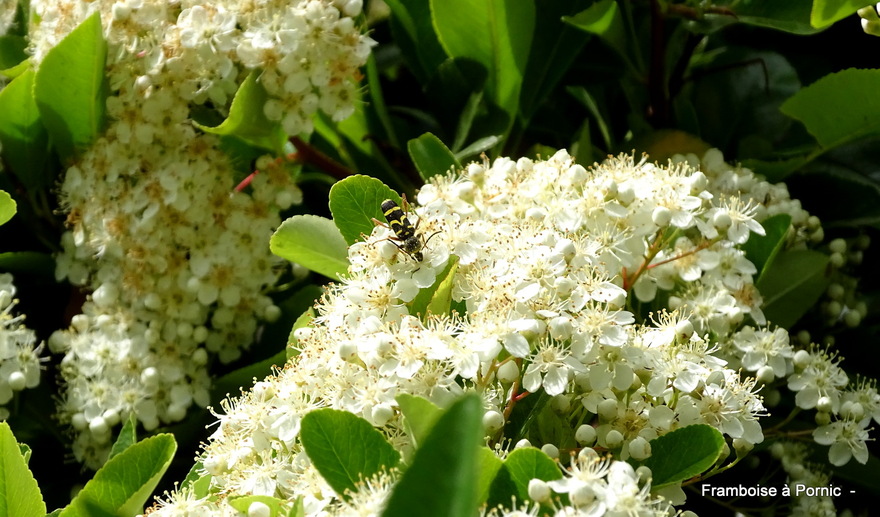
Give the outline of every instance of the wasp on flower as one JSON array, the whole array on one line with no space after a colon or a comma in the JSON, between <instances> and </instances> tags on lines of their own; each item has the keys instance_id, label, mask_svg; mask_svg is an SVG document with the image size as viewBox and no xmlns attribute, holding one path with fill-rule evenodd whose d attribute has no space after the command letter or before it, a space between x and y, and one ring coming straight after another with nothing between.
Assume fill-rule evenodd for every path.
<instances>
[{"instance_id":1,"label":"wasp on flower","mask_svg":"<svg viewBox=\"0 0 880 517\"><path fill-rule=\"evenodd\" d=\"M426 239L423 234L418 233L418 227L422 219L418 219L414 226L407 216L410 211L408 202L404 193L400 206L392 199L385 199L380 206L386 220L387 224L373 218L372 220L375 225L388 228L395 234L382 240L389 240L401 251L412 258L417 262L421 262L424 258L422 250L426 248L428 241L440 232L435 232Z\"/></svg>"}]
</instances>

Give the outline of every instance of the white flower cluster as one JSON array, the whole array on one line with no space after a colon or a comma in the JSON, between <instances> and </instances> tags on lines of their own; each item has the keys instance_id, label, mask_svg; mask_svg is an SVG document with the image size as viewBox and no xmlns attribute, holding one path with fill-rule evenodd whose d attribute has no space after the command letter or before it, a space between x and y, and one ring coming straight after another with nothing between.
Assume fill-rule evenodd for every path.
<instances>
[{"instance_id":1,"label":"white flower cluster","mask_svg":"<svg viewBox=\"0 0 880 517\"><path fill-rule=\"evenodd\" d=\"M57 332L50 341L53 352L66 354L61 367L66 390L59 411L61 419L71 423L77 434L74 446L76 457L96 469L109 450L113 426L133 412L146 430L182 419L191 405L207 406L210 381L206 368L214 355L224 362L233 361L252 340L259 321L276 319L280 311L264 293L281 272L268 247L268 238L280 222L279 212L301 202L302 195L286 165L263 158L248 194L235 191L233 166L214 136L197 133L189 117L193 104L208 103L223 113L242 80L252 70L260 69L259 81L269 93L264 112L292 135L311 130L311 117L320 109L337 120L351 113L358 74L373 42L361 35L352 18L361 10L361 0L311 0L258 3L243 1L203 2L51 0L31 2L38 23L31 29L31 52L38 63L46 52L92 13L99 11L109 47L107 66L111 90L106 106L110 122L103 136L80 155L63 180L60 197L71 230L63 236L56 276L87 288L92 293L68 330Z\"/></svg>"},{"instance_id":2,"label":"white flower cluster","mask_svg":"<svg viewBox=\"0 0 880 517\"><path fill-rule=\"evenodd\" d=\"M22 323L24 315L14 315L12 311L17 303L15 297L16 291L11 273L0 274L0 405L5 405L12 399L14 394L26 388L34 388L39 384L41 367L40 353L42 345L38 345L36 335L33 330L26 328ZM0 421L9 418L9 411L4 407L0 407Z\"/></svg>"},{"instance_id":3,"label":"white flower cluster","mask_svg":"<svg viewBox=\"0 0 880 517\"><path fill-rule=\"evenodd\" d=\"M233 405L229 404L204 454L204 466L218 492L304 497L308 514L337 511L341 504L309 463L297 438L300 417L314 407L331 407L355 413L386 432L399 449L411 448L394 396L405 393L422 396L443 407L464 391L478 390L483 395L487 438L496 439L521 398L543 392L553 398L546 410L555 412L563 427L557 430L586 448L613 451L618 459L650 457L650 440L682 426L703 422L719 429L743 452L764 439L758 419L766 413L753 377L741 377L728 360L767 381L793 373L797 362L786 332L743 325L746 319L763 326L760 295L753 285L754 266L737 247L753 233L764 233L757 218L786 211L795 222L794 245L802 245L818 228L783 187L770 185L744 169L725 166L717 150L703 157L715 165L700 170L683 163L662 167L622 155L586 170L562 150L546 161L505 159L470 164L463 173L435 178L418 193L419 234L428 240L421 263L397 250L388 228L377 227L368 241L351 245L349 277L326 291L312 325L295 331L299 354L290 366ZM453 310L433 313L416 312L417 296L449 274ZM653 300L659 312L648 321L631 309L630 289L643 303ZM166 502L162 512L198 503L184 492ZM545 453L557 450L555 444L544 444ZM665 299L675 310L663 311ZM220 512L217 502L204 502Z\"/></svg>"},{"instance_id":4,"label":"white flower cluster","mask_svg":"<svg viewBox=\"0 0 880 517\"><path fill-rule=\"evenodd\" d=\"M671 504L661 497L651 497L651 472L647 467L633 468L629 463L602 458L592 448L583 448L564 471L565 476L561 479L547 482L537 479L530 480L529 497L536 502L553 505L554 516L561 517L580 515L634 515L663 517L674 513ZM487 517L511 517L527 515L532 506L528 504L517 512L504 509L494 509L487 513ZM561 504L555 494L567 494L568 504Z\"/></svg>"},{"instance_id":5,"label":"white flower cluster","mask_svg":"<svg viewBox=\"0 0 880 517\"><path fill-rule=\"evenodd\" d=\"M4 36L12 26L18 7L18 0L0 0L0 36Z\"/></svg>"},{"instance_id":6,"label":"white flower cluster","mask_svg":"<svg viewBox=\"0 0 880 517\"><path fill-rule=\"evenodd\" d=\"M244 75L253 70L260 70L259 80L269 95L263 110L270 120L280 121L288 135L311 131L311 118L319 109L339 121L352 113L360 76L359 67L366 63L373 41L361 33L353 18L361 12L362 0L299 0L257 3L241 0L167 2L163 0L39 0L31 3L37 23L31 30L31 51L36 62L89 15L99 12L110 49L108 59L110 85L124 104L149 102L154 91L165 90L172 97L201 104L207 102L220 109L228 106ZM132 115L131 124L137 143L150 143L154 128L143 128L143 121ZM159 109L178 108L153 100Z\"/></svg>"}]
</instances>

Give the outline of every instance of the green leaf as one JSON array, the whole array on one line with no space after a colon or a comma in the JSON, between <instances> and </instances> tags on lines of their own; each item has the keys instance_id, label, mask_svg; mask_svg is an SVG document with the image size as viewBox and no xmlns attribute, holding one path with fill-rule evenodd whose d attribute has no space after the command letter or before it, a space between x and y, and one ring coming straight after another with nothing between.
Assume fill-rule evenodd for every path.
<instances>
[{"instance_id":1,"label":"green leaf","mask_svg":"<svg viewBox=\"0 0 880 517\"><path fill-rule=\"evenodd\" d=\"M6 422L0 422L0 477L0 515L9 516L38 516L45 515L47 510L37 483L29 469L14 435Z\"/></svg>"},{"instance_id":2,"label":"green leaf","mask_svg":"<svg viewBox=\"0 0 880 517\"><path fill-rule=\"evenodd\" d=\"M409 306L409 313L415 315L420 315L424 319L430 311L435 315L448 314L451 306L451 292L452 284L459 260L457 256L451 255L449 261L444 269L436 278L433 284L429 287L421 289Z\"/></svg>"},{"instance_id":3,"label":"green leaf","mask_svg":"<svg viewBox=\"0 0 880 517\"><path fill-rule=\"evenodd\" d=\"M0 271L10 272L14 274L19 273L27 273L45 277L54 278L55 264L54 258L50 254L46 253L26 251L14 252L0 253Z\"/></svg>"},{"instance_id":4,"label":"green leaf","mask_svg":"<svg viewBox=\"0 0 880 517\"><path fill-rule=\"evenodd\" d=\"M880 70L876 69L865 70L850 69L825 76L809 86L802 89L786 101L781 108L783 113L802 122L810 134L814 136L823 148L830 149L861 138L880 135L880 98L875 93L880 90Z\"/></svg>"},{"instance_id":5,"label":"green leaf","mask_svg":"<svg viewBox=\"0 0 880 517\"><path fill-rule=\"evenodd\" d=\"M461 162L468 158L486 151L497 145L501 141L501 137L497 135L486 136L473 142L463 149L455 153L455 158L460 162Z\"/></svg>"},{"instance_id":6,"label":"green leaf","mask_svg":"<svg viewBox=\"0 0 880 517\"><path fill-rule=\"evenodd\" d=\"M801 318L815 303L825 290L829 281L827 274L828 256L820 252L809 250L796 250L778 254L756 286L764 298L763 312L768 320L784 328L789 328Z\"/></svg>"},{"instance_id":7,"label":"green leaf","mask_svg":"<svg viewBox=\"0 0 880 517\"><path fill-rule=\"evenodd\" d=\"M431 0L430 4L433 17L434 27L441 44L449 56L471 58L485 66L489 73L486 91L489 97L509 115L511 124L518 112L520 93L535 24L535 5L533 0Z\"/></svg>"},{"instance_id":8,"label":"green leaf","mask_svg":"<svg viewBox=\"0 0 880 517\"><path fill-rule=\"evenodd\" d=\"M0 37L0 71L11 68L26 60L28 56L25 50L27 46L27 41L21 36L4 35Z\"/></svg>"},{"instance_id":9,"label":"green leaf","mask_svg":"<svg viewBox=\"0 0 880 517\"><path fill-rule=\"evenodd\" d=\"M612 149L612 142L611 131L600 109L599 105L590 93L584 87L578 86L566 87L566 91L586 108L592 116L602 136L605 149ZM593 162L585 163L578 161L584 166L592 165Z\"/></svg>"},{"instance_id":10,"label":"green leaf","mask_svg":"<svg viewBox=\"0 0 880 517\"><path fill-rule=\"evenodd\" d=\"M741 2L735 5L734 9L736 22L802 35L813 34L821 30L811 25L811 13L812 7L811 2L800 0L775 0L770 2L760 1Z\"/></svg>"},{"instance_id":11,"label":"green leaf","mask_svg":"<svg viewBox=\"0 0 880 517\"><path fill-rule=\"evenodd\" d=\"M218 403L223 399L229 396L239 394L242 389L247 389L252 386L256 379L264 379L273 373L273 367L282 368L288 359L286 350L281 350L272 356L265 359L240 368L226 374L215 380L211 388L211 397L212 403Z\"/></svg>"},{"instance_id":12,"label":"green leaf","mask_svg":"<svg viewBox=\"0 0 880 517\"><path fill-rule=\"evenodd\" d=\"M746 243L741 246L747 257L756 267L758 272L755 278L756 283L760 280L769 265L784 246L786 236L791 225L791 216L787 214L778 214L767 219L761 223L765 230L764 236L752 233Z\"/></svg>"},{"instance_id":13,"label":"green leaf","mask_svg":"<svg viewBox=\"0 0 880 517\"><path fill-rule=\"evenodd\" d=\"M137 419L134 413L131 413L125 423L110 451L109 458L112 458L119 454L137 442L137 433L136 435Z\"/></svg>"},{"instance_id":14,"label":"green leaf","mask_svg":"<svg viewBox=\"0 0 880 517\"><path fill-rule=\"evenodd\" d=\"M71 158L77 149L84 148L92 142L102 129L105 117L105 102L108 95L108 89L105 73L107 46L102 34L100 13L96 12L70 33L54 47L48 51L36 73L34 84L34 95L43 123L63 158Z\"/></svg>"},{"instance_id":15,"label":"green leaf","mask_svg":"<svg viewBox=\"0 0 880 517\"><path fill-rule=\"evenodd\" d=\"M185 489L192 487L193 494L195 498L202 498L207 496L210 488L210 482L212 477L210 474L204 473L204 469L202 461L198 459L193 465L187 475L181 483L181 489Z\"/></svg>"},{"instance_id":16,"label":"green leaf","mask_svg":"<svg viewBox=\"0 0 880 517\"><path fill-rule=\"evenodd\" d=\"M432 23L429 0L388 0L385 2L391 10L391 26L394 38L400 50L410 69L421 84L426 84L439 66L447 57L434 31Z\"/></svg>"},{"instance_id":17,"label":"green leaf","mask_svg":"<svg viewBox=\"0 0 880 517\"><path fill-rule=\"evenodd\" d=\"M810 20L812 26L818 28L823 28L828 26L851 15L866 5L864 0L814 0L813 2Z\"/></svg>"},{"instance_id":18,"label":"green leaf","mask_svg":"<svg viewBox=\"0 0 880 517\"><path fill-rule=\"evenodd\" d=\"M347 491L357 492L361 481L367 479L384 470L390 470L399 464L401 457L380 432L365 420L349 412L326 408L312 411L304 416L301 423L300 438L311 461L327 482L337 493L344 496Z\"/></svg>"},{"instance_id":19,"label":"green leaf","mask_svg":"<svg viewBox=\"0 0 880 517\"><path fill-rule=\"evenodd\" d=\"M531 45L520 98L521 111L525 119L529 120L541 104L555 88L563 76L568 71L589 38L587 34L562 22L562 18L580 11L588 4L588 0L542 0L536 3L536 17L534 35Z\"/></svg>"},{"instance_id":20,"label":"green leaf","mask_svg":"<svg viewBox=\"0 0 880 517\"><path fill-rule=\"evenodd\" d=\"M427 399L405 393L400 393L395 398L404 417L407 428L415 446L419 447L423 441L428 435L436 422L442 414L441 409Z\"/></svg>"},{"instance_id":21,"label":"green leaf","mask_svg":"<svg viewBox=\"0 0 880 517\"><path fill-rule=\"evenodd\" d=\"M270 249L272 253L330 278L337 280L346 274L349 263L346 243L333 221L319 216L311 215L296 215L283 222L270 239Z\"/></svg>"},{"instance_id":22,"label":"green leaf","mask_svg":"<svg viewBox=\"0 0 880 517\"><path fill-rule=\"evenodd\" d=\"M478 489L478 503L483 504L489 499L492 483L504 465L502 461L489 447L480 447L478 460L479 464L479 476L477 481Z\"/></svg>"},{"instance_id":23,"label":"green leaf","mask_svg":"<svg viewBox=\"0 0 880 517\"><path fill-rule=\"evenodd\" d=\"M264 107L268 98L268 94L258 80L261 71L255 70L249 74L236 93L230 108L228 117L219 125L215 127L208 127L197 123L193 123L204 132L219 135L234 136L252 145L281 155L286 136L279 122L272 122L265 116Z\"/></svg>"},{"instance_id":24,"label":"green leaf","mask_svg":"<svg viewBox=\"0 0 880 517\"><path fill-rule=\"evenodd\" d=\"M602 0L572 17L566 16L562 18L564 22L585 32L598 36L622 58L627 60L629 56L628 38L619 6L615 0Z\"/></svg>"},{"instance_id":25,"label":"green leaf","mask_svg":"<svg viewBox=\"0 0 880 517\"><path fill-rule=\"evenodd\" d=\"M651 455L643 464L651 469L652 475L652 490L689 479L709 469L719 457L724 446L724 439L720 432L711 426L703 424L696 424L677 429L650 441L651 449Z\"/></svg>"},{"instance_id":26,"label":"green leaf","mask_svg":"<svg viewBox=\"0 0 880 517\"><path fill-rule=\"evenodd\" d=\"M304 312L297 318L292 327L288 338L287 357L289 359L298 354L298 350L296 350L297 340L295 337L295 331L301 328L310 326L312 321L316 315L314 308L310 308Z\"/></svg>"},{"instance_id":27,"label":"green leaf","mask_svg":"<svg viewBox=\"0 0 880 517\"><path fill-rule=\"evenodd\" d=\"M266 505L270 509L269 517L275 517L281 515L287 515L287 510L290 503L289 501L269 496L254 495L231 497L227 500L231 506L240 512L245 515L251 515L248 511L252 503L261 503Z\"/></svg>"},{"instance_id":28,"label":"green leaf","mask_svg":"<svg viewBox=\"0 0 880 517\"><path fill-rule=\"evenodd\" d=\"M489 506L504 505L510 505L511 497L515 497L520 501L528 500L528 485L530 480L535 478L548 481L562 478L562 473L558 465L552 459L539 449L532 447L523 447L515 450L508 455L494 480L490 489Z\"/></svg>"},{"instance_id":29,"label":"green leaf","mask_svg":"<svg viewBox=\"0 0 880 517\"><path fill-rule=\"evenodd\" d=\"M427 181L433 176L438 175L443 175L450 171L453 167L459 169L461 165L451 151L434 135L430 133L425 133L417 138L409 141L407 145L408 151L422 178Z\"/></svg>"},{"instance_id":30,"label":"green leaf","mask_svg":"<svg viewBox=\"0 0 880 517\"><path fill-rule=\"evenodd\" d=\"M329 206L335 224L348 246L361 239L361 235L370 235L374 227L373 218L383 222L384 216L381 210L381 203L386 199L391 199L399 204L401 200L399 195L377 179L362 175L354 175L338 182L331 188L329 198Z\"/></svg>"},{"instance_id":31,"label":"green leaf","mask_svg":"<svg viewBox=\"0 0 880 517\"><path fill-rule=\"evenodd\" d=\"M0 225L4 224L10 220L15 214L17 210L17 204L7 192L0 190Z\"/></svg>"},{"instance_id":32,"label":"green leaf","mask_svg":"<svg viewBox=\"0 0 880 517\"><path fill-rule=\"evenodd\" d=\"M38 190L52 184L46 170L48 142L48 134L40 118L40 113L34 98L34 87L35 71L28 69L0 90L0 127L0 142L4 159L11 170L28 190Z\"/></svg>"},{"instance_id":33,"label":"green leaf","mask_svg":"<svg viewBox=\"0 0 880 517\"><path fill-rule=\"evenodd\" d=\"M170 464L177 447L172 434L158 434L132 445L108 461L75 497L68 507L61 512L62 517L75 516L83 517L135 515L141 513L144 503L148 500L163 474Z\"/></svg>"},{"instance_id":34,"label":"green leaf","mask_svg":"<svg viewBox=\"0 0 880 517\"><path fill-rule=\"evenodd\" d=\"M438 420L420 448L416 452L411 465L402 475L388 501L383 517L407 517L415 515L422 517L469 516L477 513L479 493L479 449L482 444L482 423L483 409L478 395L471 393L456 401Z\"/></svg>"}]
</instances>

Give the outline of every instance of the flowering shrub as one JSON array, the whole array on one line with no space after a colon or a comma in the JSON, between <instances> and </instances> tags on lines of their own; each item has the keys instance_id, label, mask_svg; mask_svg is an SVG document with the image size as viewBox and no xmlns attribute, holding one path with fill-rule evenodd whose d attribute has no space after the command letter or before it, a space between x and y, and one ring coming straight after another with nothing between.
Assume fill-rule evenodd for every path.
<instances>
[{"instance_id":1,"label":"flowering shrub","mask_svg":"<svg viewBox=\"0 0 880 517\"><path fill-rule=\"evenodd\" d=\"M871 174L877 156L858 140L879 137L876 70L840 68L874 62L857 56L864 33L823 30L857 8L805 3L581 0L294 0L288 1L0 0L0 225L0 304L0 418L0 494L0 513L43 516L54 504L67 514L160 515L670 515L680 512L821 515L868 510L861 496L876 491L872 427L880 415L872 355L874 275L870 244L880 213L880 192ZM865 33L877 33L877 12L859 9Z\"/></svg>"},{"instance_id":2,"label":"flowering shrub","mask_svg":"<svg viewBox=\"0 0 880 517\"><path fill-rule=\"evenodd\" d=\"M824 350L809 346L796 351L784 329L769 327L761 310L762 298L754 284L758 271L740 245L767 234L760 222L781 216L796 222L792 233L781 237L789 249L801 247L818 228L781 185L770 185L748 170L726 165L717 151L707 152L699 170L682 161L663 167L622 155L586 170L562 150L547 160L509 159L471 163L460 173L434 177L420 192L414 218L427 239L421 262L399 250L390 228L378 226L370 237L349 247L350 273L325 293L310 324L294 331L297 354L291 365L235 403L227 404L201 461L215 493L272 496L302 503L307 514L349 514L350 504L336 499L318 461L305 461L304 417L323 407L352 412L379 429L404 458L416 445L400 396L417 396L445 408L467 391L480 394L484 437L504 457L518 435L517 449L531 444L566 464L568 451L580 451L567 478L530 483L526 509L537 503L552 504L561 516L575 510L665 514L670 507L650 495L651 470L636 473L626 460L642 462L651 457L653 440L697 423L711 426L731 441L738 457L766 439L760 422L768 413L757 386L786 378L802 409L818 409L830 423L815 430L815 441L831 447L830 462L866 461L865 430L880 406L873 384L849 387L847 376ZM395 476L383 471L356 492L363 507L382 508L393 489ZM198 507L194 491L183 489L156 513L172 515ZM677 505L685 499L674 483L663 491ZM221 511L225 499L198 499L210 511ZM551 501L551 493L568 494L568 504ZM515 427L529 415L540 425ZM648 305L636 312L637 298ZM843 410L843 398L856 410Z\"/></svg>"}]
</instances>

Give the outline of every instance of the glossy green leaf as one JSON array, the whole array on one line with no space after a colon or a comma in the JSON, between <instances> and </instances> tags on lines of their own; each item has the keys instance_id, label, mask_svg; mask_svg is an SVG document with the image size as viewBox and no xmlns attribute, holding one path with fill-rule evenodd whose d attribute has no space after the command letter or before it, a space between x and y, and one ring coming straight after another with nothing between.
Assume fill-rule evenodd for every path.
<instances>
[{"instance_id":1,"label":"glossy green leaf","mask_svg":"<svg viewBox=\"0 0 880 517\"><path fill-rule=\"evenodd\" d=\"M791 216L787 214L778 214L769 218L761 223L765 230L765 235L750 234L748 241L741 246L747 257L756 267L758 272L755 278L756 283L762 278L766 269L785 244L785 238L791 225Z\"/></svg>"},{"instance_id":2,"label":"glossy green leaf","mask_svg":"<svg viewBox=\"0 0 880 517\"><path fill-rule=\"evenodd\" d=\"M520 501L528 500L528 485L530 480L535 478L548 481L562 478L562 473L558 465L552 459L539 449L532 447L523 447L515 450L508 455L493 481L490 489L489 506L504 505L509 505L512 497Z\"/></svg>"},{"instance_id":3,"label":"glossy green leaf","mask_svg":"<svg viewBox=\"0 0 880 517\"><path fill-rule=\"evenodd\" d=\"M137 442L137 435L136 431L137 427L137 419L134 413L131 413L125 422L119 434L110 451L109 458L112 458L119 454Z\"/></svg>"},{"instance_id":4,"label":"glossy green leaf","mask_svg":"<svg viewBox=\"0 0 880 517\"><path fill-rule=\"evenodd\" d=\"M33 91L35 75L34 70L27 70L7 84L0 92L0 144L5 162L23 185L30 190L38 190L51 184L46 168L49 140L48 134L40 118L40 113L34 98Z\"/></svg>"},{"instance_id":5,"label":"glossy green leaf","mask_svg":"<svg viewBox=\"0 0 880 517\"><path fill-rule=\"evenodd\" d=\"M562 22L563 17L578 13L589 4L589 0L541 0L535 4L536 16L534 33L520 97L521 112L526 120L530 119L544 100L549 96L564 75L570 68L589 38L588 34Z\"/></svg>"},{"instance_id":6,"label":"glossy green leaf","mask_svg":"<svg viewBox=\"0 0 880 517\"><path fill-rule=\"evenodd\" d=\"M196 498L202 498L208 495L210 487L210 483L212 476L204 472L204 467L201 460L197 460L193 465L185 478L180 485L181 489L192 489L193 493Z\"/></svg>"},{"instance_id":7,"label":"glossy green leaf","mask_svg":"<svg viewBox=\"0 0 880 517\"><path fill-rule=\"evenodd\" d=\"M271 122L264 113L264 107L269 97L259 80L259 72L255 70L250 73L237 91L230 108L228 117L219 125L215 127L209 127L196 123L195 125L205 132L219 135L234 136L251 145L280 154L287 137L279 122Z\"/></svg>"},{"instance_id":8,"label":"glossy green leaf","mask_svg":"<svg viewBox=\"0 0 880 517\"><path fill-rule=\"evenodd\" d=\"M296 348L297 344L297 340L295 336L295 331L301 328L310 326L312 321L316 315L314 308L309 308L298 317L291 329L288 339L287 355L288 359L298 354L299 351Z\"/></svg>"},{"instance_id":9,"label":"glossy green leaf","mask_svg":"<svg viewBox=\"0 0 880 517\"><path fill-rule=\"evenodd\" d=\"M859 70L850 69L825 76L809 86L802 89L786 101L780 108L785 114L800 121L823 148L830 149L862 138L880 135L880 98L875 93L880 90L880 69Z\"/></svg>"},{"instance_id":10,"label":"glossy green leaf","mask_svg":"<svg viewBox=\"0 0 880 517\"><path fill-rule=\"evenodd\" d=\"M652 490L689 479L706 471L716 462L722 451L725 442L721 433L711 426L703 424L696 424L677 429L650 441L651 449L651 455L643 464L651 469L652 475Z\"/></svg>"},{"instance_id":11,"label":"glossy green leaf","mask_svg":"<svg viewBox=\"0 0 880 517\"><path fill-rule=\"evenodd\" d=\"M407 148L412 159L422 178L427 181L433 176L446 174L453 168L460 169L461 165L451 151L434 135L430 133L425 133L419 137L408 142Z\"/></svg>"},{"instance_id":12,"label":"glossy green leaf","mask_svg":"<svg viewBox=\"0 0 880 517\"><path fill-rule=\"evenodd\" d=\"M0 225L4 224L10 220L15 215L17 208L16 202L12 198L7 192L0 190Z\"/></svg>"},{"instance_id":13,"label":"glossy green leaf","mask_svg":"<svg viewBox=\"0 0 880 517\"><path fill-rule=\"evenodd\" d=\"M7 516L40 516L45 515L47 510L37 483L29 469L14 435L6 422L0 422L0 515Z\"/></svg>"},{"instance_id":14,"label":"glossy green leaf","mask_svg":"<svg viewBox=\"0 0 880 517\"><path fill-rule=\"evenodd\" d=\"M478 395L471 393L456 401L438 420L416 453L410 466L402 475L388 501L383 517L409 517L415 515L422 517L469 516L477 513L479 494L480 448L482 444L482 423L483 409Z\"/></svg>"},{"instance_id":15,"label":"glossy green leaf","mask_svg":"<svg viewBox=\"0 0 880 517\"><path fill-rule=\"evenodd\" d=\"M346 411L326 408L312 411L304 416L301 423L300 438L310 460L330 486L339 494L343 495L348 491L357 493L359 481L369 478L382 471L397 467L401 456L387 441L381 433L364 419Z\"/></svg>"},{"instance_id":16,"label":"glossy green leaf","mask_svg":"<svg viewBox=\"0 0 880 517\"><path fill-rule=\"evenodd\" d=\"M415 445L419 447L431 430L436 422L442 414L442 410L431 402L424 398L404 393L400 393L395 398L404 417L406 426Z\"/></svg>"},{"instance_id":17,"label":"glossy green leaf","mask_svg":"<svg viewBox=\"0 0 880 517\"><path fill-rule=\"evenodd\" d=\"M822 253L810 250L797 250L779 253L767 269L757 287L764 299L763 311L768 321L785 328L789 328L801 318L816 302L825 290L829 281L827 268L829 257Z\"/></svg>"},{"instance_id":18,"label":"glossy green leaf","mask_svg":"<svg viewBox=\"0 0 880 517\"><path fill-rule=\"evenodd\" d=\"M386 199L391 199L399 204L401 200L400 196L379 180L368 176L360 175L355 175L338 182L331 188L329 203L334 222L348 246L360 240L362 235L371 235L374 225L372 218L384 222L384 216L381 210L381 203Z\"/></svg>"},{"instance_id":19,"label":"glossy green leaf","mask_svg":"<svg viewBox=\"0 0 880 517\"><path fill-rule=\"evenodd\" d=\"M282 350L267 358L232 371L216 379L211 386L211 398L212 404L217 404L224 399L230 396L236 396L244 389L248 389L253 386L255 380L264 379L273 373L276 368L280 368L284 366L288 358L286 350Z\"/></svg>"},{"instance_id":20,"label":"glossy green leaf","mask_svg":"<svg viewBox=\"0 0 880 517\"><path fill-rule=\"evenodd\" d=\"M441 44L449 56L471 58L485 66L488 71L487 95L513 119L518 112L520 93L532 38L535 20L535 5L533 0L431 0L430 4L436 32Z\"/></svg>"},{"instance_id":21,"label":"glossy green leaf","mask_svg":"<svg viewBox=\"0 0 880 517\"><path fill-rule=\"evenodd\" d=\"M25 50L27 46L27 41L22 36L2 35L0 38L0 70L4 70L9 69L17 65L26 60L28 56Z\"/></svg>"},{"instance_id":22,"label":"glossy green leaf","mask_svg":"<svg viewBox=\"0 0 880 517\"><path fill-rule=\"evenodd\" d=\"M455 158L460 162L484 152L487 151L501 142L501 137L496 135L485 137L475 141L463 149L455 153Z\"/></svg>"},{"instance_id":23,"label":"glossy green leaf","mask_svg":"<svg viewBox=\"0 0 880 517\"><path fill-rule=\"evenodd\" d=\"M628 38L619 6L615 0L601 0L574 16L568 16L561 18L564 22L583 31L600 37L606 44L617 52L620 57L627 59L629 55Z\"/></svg>"},{"instance_id":24,"label":"glossy green leaf","mask_svg":"<svg viewBox=\"0 0 880 517\"><path fill-rule=\"evenodd\" d=\"M436 70L447 57L436 35L432 22L429 0L388 0L385 2L391 10L391 26L395 39L402 54L413 73L422 84L426 84Z\"/></svg>"},{"instance_id":25,"label":"glossy green leaf","mask_svg":"<svg viewBox=\"0 0 880 517\"><path fill-rule=\"evenodd\" d=\"M347 273L348 265L348 256L347 245L334 222L323 217L312 215L296 215L283 222L270 239L270 249L272 253L332 279L339 279Z\"/></svg>"},{"instance_id":26,"label":"glossy green leaf","mask_svg":"<svg viewBox=\"0 0 880 517\"><path fill-rule=\"evenodd\" d=\"M42 120L61 156L65 158L71 158L77 149L84 148L94 140L103 128L108 87L105 72L107 46L102 33L100 13L96 12L84 21L46 54L37 71L34 83L34 97Z\"/></svg>"},{"instance_id":27,"label":"glossy green leaf","mask_svg":"<svg viewBox=\"0 0 880 517\"><path fill-rule=\"evenodd\" d=\"M0 271L10 272L14 274L21 273L26 273L49 278L54 277L55 265L54 259L51 254L46 253L26 251L14 252L0 253Z\"/></svg>"},{"instance_id":28,"label":"glossy green leaf","mask_svg":"<svg viewBox=\"0 0 880 517\"><path fill-rule=\"evenodd\" d=\"M605 148L612 149L612 139L610 129L598 104L592 95L584 88L579 86L575 87L566 87L566 91L584 106L590 113L601 134ZM588 165L592 165L591 161ZM578 162L583 165L583 162Z\"/></svg>"},{"instance_id":29,"label":"glossy green leaf","mask_svg":"<svg viewBox=\"0 0 880 517\"><path fill-rule=\"evenodd\" d=\"M170 464L177 447L173 435L167 434L158 434L132 445L108 461L75 497L68 507L61 512L62 517L87 517L109 515L117 516L141 514L144 503L150 498L160 479Z\"/></svg>"},{"instance_id":30,"label":"glossy green leaf","mask_svg":"<svg viewBox=\"0 0 880 517\"><path fill-rule=\"evenodd\" d=\"M824 28L851 15L866 5L865 0L813 0L812 9L810 20L812 26L818 28Z\"/></svg>"},{"instance_id":31,"label":"glossy green leaf","mask_svg":"<svg viewBox=\"0 0 880 517\"><path fill-rule=\"evenodd\" d=\"M813 34L821 30L811 25L811 16L812 6L810 1L796 0L775 0L770 2L762 1L739 2L732 6L735 17L728 17L737 22L802 35Z\"/></svg>"}]
</instances>

